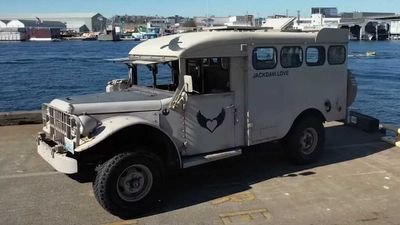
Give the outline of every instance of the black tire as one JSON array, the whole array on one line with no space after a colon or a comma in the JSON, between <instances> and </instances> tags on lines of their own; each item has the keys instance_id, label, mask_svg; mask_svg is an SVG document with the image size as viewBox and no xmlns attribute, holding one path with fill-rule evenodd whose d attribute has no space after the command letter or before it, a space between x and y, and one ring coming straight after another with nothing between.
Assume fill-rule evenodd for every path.
<instances>
[{"instance_id":1,"label":"black tire","mask_svg":"<svg viewBox=\"0 0 400 225\"><path fill-rule=\"evenodd\" d=\"M102 207L112 214L120 216L133 215L141 214L151 207L152 209L157 202L164 179L163 164L159 157L151 152L139 151L135 152L127 152L119 154L115 156L103 164L98 170L97 175L94 181L93 186L95 197ZM139 190L133 194L137 189Z\"/></svg>"},{"instance_id":2,"label":"black tire","mask_svg":"<svg viewBox=\"0 0 400 225\"><path fill-rule=\"evenodd\" d=\"M323 152L324 148L325 136L325 132L322 121L316 118L312 117L306 117L299 120L294 124L287 137L285 141L285 146L288 153L289 159L296 164L306 164L316 162L320 157Z\"/></svg>"}]
</instances>

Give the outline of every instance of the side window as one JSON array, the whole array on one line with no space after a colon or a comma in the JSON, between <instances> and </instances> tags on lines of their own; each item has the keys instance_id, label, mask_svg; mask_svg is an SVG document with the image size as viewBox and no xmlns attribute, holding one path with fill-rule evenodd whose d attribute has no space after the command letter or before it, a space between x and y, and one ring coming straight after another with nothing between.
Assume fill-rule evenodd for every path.
<instances>
[{"instance_id":1,"label":"side window","mask_svg":"<svg viewBox=\"0 0 400 225\"><path fill-rule=\"evenodd\" d=\"M328 60L329 64L334 65L344 64L346 60L346 50L344 46L330 46L328 50Z\"/></svg>"},{"instance_id":2,"label":"side window","mask_svg":"<svg viewBox=\"0 0 400 225\"><path fill-rule=\"evenodd\" d=\"M281 66L285 68L292 68L299 67L302 65L303 59L303 51L301 47L298 47L294 46L292 47L283 47L281 50L281 56L280 58L281 62Z\"/></svg>"},{"instance_id":3,"label":"side window","mask_svg":"<svg viewBox=\"0 0 400 225\"><path fill-rule=\"evenodd\" d=\"M306 62L308 66L319 66L324 64L325 62L325 57L326 53L325 52L325 48L322 46L311 46L313 47L308 47L306 50Z\"/></svg>"},{"instance_id":4,"label":"side window","mask_svg":"<svg viewBox=\"0 0 400 225\"><path fill-rule=\"evenodd\" d=\"M230 58L203 58L201 59L189 59L187 62L187 74L192 76L193 88L195 91L201 94L217 93L228 92L230 91L230 81L229 77L230 73Z\"/></svg>"},{"instance_id":5,"label":"side window","mask_svg":"<svg viewBox=\"0 0 400 225\"><path fill-rule=\"evenodd\" d=\"M271 47L258 47L253 50L252 63L253 61L253 67L257 70L272 69L276 67L277 61L277 56L276 49Z\"/></svg>"}]
</instances>

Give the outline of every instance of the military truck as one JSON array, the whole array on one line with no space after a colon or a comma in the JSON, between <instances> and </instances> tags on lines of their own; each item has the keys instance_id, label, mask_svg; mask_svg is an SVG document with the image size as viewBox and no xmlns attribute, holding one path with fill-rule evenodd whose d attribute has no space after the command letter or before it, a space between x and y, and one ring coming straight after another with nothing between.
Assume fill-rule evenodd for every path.
<instances>
[{"instance_id":1,"label":"military truck","mask_svg":"<svg viewBox=\"0 0 400 225\"><path fill-rule=\"evenodd\" d=\"M239 155L251 146L274 141L281 141L290 159L296 163L308 163L316 161L323 151L325 137L323 123L327 121L344 120L349 107L355 99L357 88L354 78L347 68L348 31L339 29L323 29L318 32L307 33L285 32L252 32L220 31L188 33L166 36L140 43L130 51L129 58L117 60L128 65L129 75L127 79L110 81L104 93L58 98L43 106L43 130L38 137L38 153L56 170L66 174L78 174L90 170L95 172L93 184L95 198L110 213L134 212L151 207L159 198L169 172ZM170 69L167 82L160 82L159 67ZM141 74L144 70L149 71L145 78ZM143 80L151 81L145 84Z\"/></svg>"}]
</instances>

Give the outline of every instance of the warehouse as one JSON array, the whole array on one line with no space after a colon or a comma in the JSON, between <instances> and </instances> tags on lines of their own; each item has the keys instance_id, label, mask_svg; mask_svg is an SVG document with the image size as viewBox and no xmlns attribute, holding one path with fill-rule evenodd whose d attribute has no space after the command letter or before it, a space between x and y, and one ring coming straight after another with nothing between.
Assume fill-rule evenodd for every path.
<instances>
[{"instance_id":1,"label":"warehouse","mask_svg":"<svg viewBox=\"0 0 400 225\"><path fill-rule=\"evenodd\" d=\"M66 26L64 23L56 21L27 20L10 20L6 25L6 26L1 29L0 34L0 40L4 40L11 41L9 40L19 41L23 40L40 41L49 41L61 38L60 34L62 30L66 30Z\"/></svg>"},{"instance_id":2,"label":"warehouse","mask_svg":"<svg viewBox=\"0 0 400 225\"><path fill-rule=\"evenodd\" d=\"M0 20L0 29L6 28L8 21L4 20Z\"/></svg>"},{"instance_id":3,"label":"warehouse","mask_svg":"<svg viewBox=\"0 0 400 225\"><path fill-rule=\"evenodd\" d=\"M106 27L107 19L99 13L34 13L30 14L10 14L0 15L0 20L6 19L9 20L17 19L18 20L32 20L55 21L59 21L65 24L68 30L72 30L78 32L96 32L103 31Z\"/></svg>"}]
</instances>

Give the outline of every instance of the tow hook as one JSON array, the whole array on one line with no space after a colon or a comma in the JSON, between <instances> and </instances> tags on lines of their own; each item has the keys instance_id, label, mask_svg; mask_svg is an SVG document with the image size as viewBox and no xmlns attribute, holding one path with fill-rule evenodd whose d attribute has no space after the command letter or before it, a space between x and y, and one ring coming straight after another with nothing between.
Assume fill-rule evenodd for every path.
<instances>
[{"instance_id":1,"label":"tow hook","mask_svg":"<svg viewBox=\"0 0 400 225\"><path fill-rule=\"evenodd\" d=\"M52 148L51 149L51 154L54 159L54 154L56 153L63 154L67 153L66 148L65 150L64 146L60 145L57 145Z\"/></svg>"}]
</instances>

